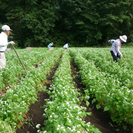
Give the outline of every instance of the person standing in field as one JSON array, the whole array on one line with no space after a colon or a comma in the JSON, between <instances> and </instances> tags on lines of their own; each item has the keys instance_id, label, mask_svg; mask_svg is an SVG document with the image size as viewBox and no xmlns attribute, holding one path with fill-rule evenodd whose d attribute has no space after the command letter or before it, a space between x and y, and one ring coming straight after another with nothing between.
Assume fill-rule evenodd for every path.
<instances>
[{"instance_id":1,"label":"person standing in field","mask_svg":"<svg viewBox=\"0 0 133 133\"><path fill-rule=\"evenodd\" d=\"M68 50L68 48L70 45L70 43L66 43L63 47L63 48Z\"/></svg>"},{"instance_id":2,"label":"person standing in field","mask_svg":"<svg viewBox=\"0 0 133 133\"><path fill-rule=\"evenodd\" d=\"M2 32L0 34L0 69L7 67L6 66L5 49L6 51L8 44L10 44L14 45L15 43L12 41L8 42L8 37L10 33L11 30L9 26L7 25L3 25L2 28Z\"/></svg>"},{"instance_id":3,"label":"person standing in field","mask_svg":"<svg viewBox=\"0 0 133 133\"><path fill-rule=\"evenodd\" d=\"M113 57L113 61L116 62L117 62L118 57L119 58L122 58L124 61L124 59L121 52L120 53L121 43L128 41L127 40L127 36L125 35L121 36L119 36L119 38L113 42L112 46L110 50L112 57Z\"/></svg>"}]
</instances>

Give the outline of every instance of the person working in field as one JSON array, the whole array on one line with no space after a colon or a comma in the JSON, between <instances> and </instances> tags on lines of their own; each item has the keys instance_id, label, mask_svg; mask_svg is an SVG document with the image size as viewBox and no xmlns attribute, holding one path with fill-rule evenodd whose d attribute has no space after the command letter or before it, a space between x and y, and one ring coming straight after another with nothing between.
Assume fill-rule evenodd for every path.
<instances>
[{"instance_id":1,"label":"person working in field","mask_svg":"<svg viewBox=\"0 0 133 133\"><path fill-rule=\"evenodd\" d=\"M0 69L5 68L6 64L5 51L7 48L8 44L10 44L14 45L15 43L12 41L8 42L8 37L10 33L11 30L9 26L7 25L3 25L2 28L2 32L0 34Z\"/></svg>"},{"instance_id":2,"label":"person working in field","mask_svg":"<svg viewBox=\"0 0 133 133\"><path fill-rule=\"evenodd\" d=\"M52 42L48 45L48 49L49 49L53 46L53 42Z\"/></svg>"},{"instance_id":3,"label":"person working in field","mask_svg":"<svg viewBox=\"0 0 133 133\"><path fill-rule=\"evenodd\" d=\"M117 62L118 57L119 58L122 58L124 61L124 59L121 52L120 53L121 43L128 41L127 40L127 36L125 35L121 36L119 36L119 38L113 42L112 46L110 50L112 57L113 57L113 61L116 62Z\"/></svg>"},{"instance_id":4,"label":"person working in field","mask_svg":"<svg viewBox=\"0 0 133 133\"><path fill-rule=\"evenodd\" d=\"M66 43L63 47L63 48L68 50L68 48L70 45L70 43Z\"/></svg>"}]
</instances>

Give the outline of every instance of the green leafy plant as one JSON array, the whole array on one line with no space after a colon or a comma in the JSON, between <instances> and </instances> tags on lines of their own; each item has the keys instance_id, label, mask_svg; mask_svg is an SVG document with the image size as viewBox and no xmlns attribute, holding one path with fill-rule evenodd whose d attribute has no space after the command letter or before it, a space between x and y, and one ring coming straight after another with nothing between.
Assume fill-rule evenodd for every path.
<instances>
[{"instance_id":1,"label":"green leafy plant","mask_svg":"<svg viewBox=\"0 0 133 133\"><path fill-rule=\"evenodd\" d=\"M47 100L47 104L43 107L45 107L45 113L42 115L48 119L44 121L45 128L42 128L42 132L66 132L75 132L75 133L79 132L90 133L94 131L95 131L98 133L100 133L100 131L92 126L91 127L90 123L85 123L84 119L86 115L90 115L90 113L85 112L86 110L86 108L81 106L77 103L80 103L78 98L79 92L74 88L74 84L72 84L71 70L70 67L70 57L67 51L64 51L62 57L60 64L53 78L53 83L51 87L47 92L50 96L50 99ZM83 98L87 100L88 100L89 97L87 96ZM88 101L87 104L89 105Z\"/></svg>"}]
</instances>

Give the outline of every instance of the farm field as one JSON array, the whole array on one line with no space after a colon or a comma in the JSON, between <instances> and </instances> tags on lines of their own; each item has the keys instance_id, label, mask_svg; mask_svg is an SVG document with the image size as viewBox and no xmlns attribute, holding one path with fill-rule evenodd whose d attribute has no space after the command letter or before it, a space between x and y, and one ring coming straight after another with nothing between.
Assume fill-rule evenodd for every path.
<instances>
[{"instance_id":1,"label":"farm field","mask_svg":"<svg viewBox=\"0 0 133 133\"><path fill-rule=\"evenodd\" d=\"M133 68L133 64L132 60L133 56L133 48L122 48L121 51L125 59L126 60L118 60L118 64L113 62L110 52L110 48L69 48L69 51L59 48L55 48L54 51L50 51L46 48L32 48L31 52L24 49L16 49L28 73L26 73L20 63L14 51L6 52L7 63L6 68L0 70L0 133L38 133L36 132L44 133L94 133L133 133Z\"/></svg>"}]
</instances>

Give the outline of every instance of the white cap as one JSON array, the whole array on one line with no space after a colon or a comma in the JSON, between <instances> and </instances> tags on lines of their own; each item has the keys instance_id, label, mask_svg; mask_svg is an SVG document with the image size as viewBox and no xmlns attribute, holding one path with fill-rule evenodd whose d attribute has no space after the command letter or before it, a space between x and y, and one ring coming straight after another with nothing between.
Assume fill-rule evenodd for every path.
<instances>
[{"instance_id":1,"label":"white cap","mask_svg":"<svg viewBox=\"0 0 133 133\"><path fill-rule=\"evenodd\" d=\"M127 40L127 36L125 35L121 36L119 36L120 40L122 40L124 42L128 41Z\"/></svg>"},{"instance_id":2,"label":"white cap","mask_svg":"<svg viewBox=\"0 0 133 133\"><path fill-rule=\"evenodd\" d=\"M12 31L12 29L9 29L11 28L7 25L3 25L2 27L2 31Z\"/></svg>"}]
</instances>

